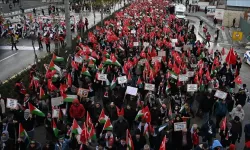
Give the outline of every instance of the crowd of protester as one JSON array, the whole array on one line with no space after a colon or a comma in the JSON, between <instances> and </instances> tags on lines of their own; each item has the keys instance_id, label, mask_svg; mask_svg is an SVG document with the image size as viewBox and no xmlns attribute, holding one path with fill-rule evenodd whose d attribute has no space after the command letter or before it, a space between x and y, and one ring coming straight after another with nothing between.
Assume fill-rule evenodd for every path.
<instances>
[{"instance_id":1,"label":"crowd of protester","mask_svg":"<svg viewBox=\"0 0 250 150\"><path fill-rule=\"evenodd\" d=\"M74 53L70 54L67 60L54 54L49 65L45 64L47 71L43 76L34 65L30 70L30 86L25 88L21 78L13 87L18 94L16 108L6 108L7 102L6 98L1 98L1 114L2 122L1 149L6 150L23 149L34 150L80 150L124 150L128 149L133 150L219 150L223 149L236 150L235 143L245 140L245 149L250 149L250 124L244 127L245 139L242 136L242 123L245 114L243 108L248 98L247 84L243 84L240 75L241 59L231 47L227 55L225 48L214 51L206 46L207 42L197 40L194 28L190 25L188 20L178 19L171 10L169 1L155 0L154 1L134 2L128 7L121 11L116 13L114 18L104 22L104 26L95 28L92 32L88 32L88 38L82 40L79 35ZM41 134L41 127L45 127L46 132L38 136L46 138L47 143L42 143L34 138Z\"/></svg>"}]
</instances>

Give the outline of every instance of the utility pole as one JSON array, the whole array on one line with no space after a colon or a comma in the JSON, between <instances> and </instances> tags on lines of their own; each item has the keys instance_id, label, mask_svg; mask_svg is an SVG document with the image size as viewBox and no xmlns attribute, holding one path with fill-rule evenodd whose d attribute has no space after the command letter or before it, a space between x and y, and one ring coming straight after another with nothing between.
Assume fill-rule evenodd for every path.
<instances>
[{"instance_id":1,"label":"utility pole","mask_svg":"<svg viewBox=\"0 0 250 150\"><path fill-rule=\"evenodd\" d=\"M69 0L64 0L65 12L66 29L66 47L67 49L71 49L72 47L72 35L71 31L70 18L70 13L69 6L70 8L69 4Z\"/></svg>"}]
</instances>

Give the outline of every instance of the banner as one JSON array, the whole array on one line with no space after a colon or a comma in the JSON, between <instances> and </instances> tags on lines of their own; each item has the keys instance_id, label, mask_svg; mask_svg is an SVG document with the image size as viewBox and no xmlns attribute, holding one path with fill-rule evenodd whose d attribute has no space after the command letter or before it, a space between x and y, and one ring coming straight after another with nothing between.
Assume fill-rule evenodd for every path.
<instances>
[{"instance_id":1,"label":"banner","mask_svg":"<svg viewBox=\"0 0 250 150\"><path fill-rule=\"evenodd\" d=\"M77 95L81 97L87 98L88 96L89 90L87 89L79 88L78 91Z\"/></svg>"},{"instance_id":2,"label":"banner","mask_svg":"<svg viewBox=\"0 0 250 150\"><path fill-rule=\"evenodd\" d=\"M187 128L186 122L176 122L178 123L174 123L174 131L182 131L182 130Z\"/></svg>"},{"instance_id":3,"label":"banner","mask_svg":"<svg viewBox=\"0 0 250 150\"><path fill-rule=\"evenodd\" d=\"M216 90L216 92L214 96L218 98L223 99L223 100L226 99L227 95L227 93L219 90Z\"/></svg>"},{"instance_id":4,"label":"banner","mask_svg":"<svg viewBox=\"0 0 250 150\"><path fill-rule=\"evenodd\" d=\"M107 74L98 74L98 80L102 81L106 81L107 79Z\"/></svg>"},{"instance_id":5,"label":"banner","mask_svg":"<svg viewBox=\"0 0 250 150\"><path fill-rule=\"evenodd\" d=\"M58 109L53 109L52 114L52 118L59 118L59 116L60 110Z\"/></svg>"},{"instance_id":6,"label":"banner","mask_svg":"<svg viewBox=\"0 0 250 150\"><path fill-rule=\"evenodd\" d=\"M215 12L215 16L213 17L219 20L223 20L224 16L224 11L226 10L222 9L216 9Z\"/></svg>"},{"instance_id":7,"label":"banner","mask_svg":"<svg viewBox=\"0 0 250 150\"><path fill-rule=\"evenodd\" d=\"M127 86L126 93L127 94L135 96L137 95L138 88L133 87L129 86Z\"/></svg>"},{"instance_id":8,"label":"banner","mask_svg":"<svg viewBox=\"0 0 250 150\"><path fill-rule=\"evenodd\" d=\"M51 105L54 106L58 106L62 104L63 104L63 99L60 95L60 97L51 98Z\"/></svg>"},{"instance_id":9,"label":"banner","mask_svg":"<svg viewBox=\"0 0 250 150\"><path fill-rule=\"evenodd\" d=\"M187 84L187 92L196 92L198 89L198 85L196 84Z\"/></svg>"},{"instance_id":10,"label":"banner","mask_svg":"<svg viewBox=\"0 0 250 150\"><path fill-rule=\"evenodd\" d=\"M127 83L127 77L125 76L121 76L123 77L118 77L118 84L122 84Z\"/></svg>"},{"instance_id":11,"label":"banner","mask_svg":"<svg viewBox=\"0 0 250 150\"><path fill-rule=\"evenodd\" d=\"M6 107L11 109L15 109L17 106L17 100L15 99L7 98L7 102Z\"/></svg>"},{"instance_id":12,"label":"banner","mask_svg":"<svg viewBox=\"0 0 250 150\"><path fill-rule=\"evenodd\" d=\"M153 84L145 83L144 90L155 91L155 84Z\"/></svg>"}]
</instances>

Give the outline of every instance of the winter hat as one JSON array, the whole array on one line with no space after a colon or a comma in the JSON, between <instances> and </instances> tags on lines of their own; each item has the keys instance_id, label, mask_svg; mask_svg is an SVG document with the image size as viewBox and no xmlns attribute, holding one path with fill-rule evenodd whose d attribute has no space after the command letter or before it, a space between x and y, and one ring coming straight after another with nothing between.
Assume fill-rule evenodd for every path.
<instances>
[{"instance_id":1,"label":"winter hat","mask_svg":"<svg viewBox=\"0 0 250 150\"><path fill-rule=\"evenodd\" d=\"M240 121L240 118L237 116L235 116L234 119L236 121Z\"/></svg>"},{"instance_id":2,"label":"winter hat","mask_svg":"<svg viewBox=\"0 0 250 150\"><path fill-rule=\"evenodd\" d=\"M234 144L230 144L229 149L230 150L236 150L236 148Z\"/></svg>"}]
</instances>

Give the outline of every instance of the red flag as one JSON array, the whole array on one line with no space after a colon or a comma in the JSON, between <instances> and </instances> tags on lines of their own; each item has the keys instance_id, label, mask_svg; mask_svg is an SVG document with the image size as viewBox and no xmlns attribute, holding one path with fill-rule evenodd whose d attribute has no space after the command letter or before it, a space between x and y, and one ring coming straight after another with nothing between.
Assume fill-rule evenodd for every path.
<instances>
[{"instance_id":1,"label":"red flag","mask_svg":"<svg viewBox=\"0 0 250 150\"><path fill-rule=\"evenodd\" d=\"M211 76L210 75L209 70L207 70L206 75L207 80L210 81L211 80Z\"/></svg>"},{"instance_id":2,"label":"red flag","mask_svg":"<svg viewBox=\"0 0 250 150\"><path fill-rule=\"evenodd\" d=\"M165 135L161 143L160 148L159 150L166 150L166 144L167 140L166 135Z\"/></svg>"},{"instance_id":3,"label":"red flag","mask_svg":"<svg viewBox=\"0 0 250 150\"><path fill-rule=\"evenodd\" d=\"M120 116L124 116L124 108L119 109L116 105L117 113L117 115Z\"/></svg>"},{"instance_id":4,"label":"red flag","mask_svg":"<svg viewBox=\"0 0 250 150\"><path fill-rule=\"evenodd\" d=\"M72 74L68 73L67 78L67 83L70 88L72 85L72 80L71 75Z\"/></svg>"},{"instance_id":5,"label":"red flag","mask_svg":"<svg viewBox=\"0 0 250 150\"><path fill-rule=\"evenodd\" d=\"M85 123L85 121L82 127L82 131L80 137L80 141L84 144L88 143L87 142L88 136L87 129Z\"/></svg>"},{"instance_id":6,"label":"red flag","mask_svg":"<svg viewBox=\"0 0 250 150\"><path fill-rule=\"evenodd\" d=\"M227 118L225 116L221 122L220 129L220 130L224 130L225 131L226 130Z\"/></svg>"},{"instance_id":7,"label":"red flag","mask_svg":"<svg viewBox=\"0 0 250 150\"><path fill-rule=\"evenodd\" d=\"M238 75L234 80L235 83L239 85L242 84L242 80L240 76Z\"/></svg>"},{"instance_id":8,"label":"red flag","mask_svg":"<svg viewBox=\"0 0 250 150\"><path fill-rule=\"evenodd\" d=\"M236 62L236 54L235 56L234 51L232 47L227 55L226 60L226 61L229 65L237 63Z\"/></svg>"},{"instance_id":9,"label":"red flag","mask_svg":"<svg viewBox=\"0 0 250 150\"><path fill-rule=\"evenodd\" d=\"M45 93L42 87L40 87L39 98L40 99L42 99L45 94Z\"/></svg>"},{"instance_id":10,"label":"red flag","mask_svg":"<svg viewBox=\"0 0 250 150\"><path fill-rule=\"evenodd\" d=\"M51 91L57 90L57 87L56 89L55 84L54 86L51 79L49 79L48 82L48 89Z\"/></svg>"},{"instance_id":11,"label":"red flag","mask_svg":"<svg viewBox=\"0 0 250 150\"><path fill-rule=\"evenodd\" d=\"M150 123L151 121L151 116L148 106L147 106L142 109L143 117L142 118L146 120L146 122Z\"/></svg>"},{"instance_id":12,"label":"red flag","mask_svg":"<svg viewBox=\"0 0 250 150\"><path fill-rule=\"evenodd\" d=\"M71 64L72 68L76 69L77 71L78 69L78 64L74 61L72 61Z\"/></svg>"}]
</instances>

